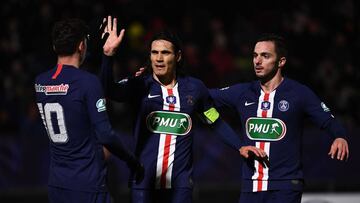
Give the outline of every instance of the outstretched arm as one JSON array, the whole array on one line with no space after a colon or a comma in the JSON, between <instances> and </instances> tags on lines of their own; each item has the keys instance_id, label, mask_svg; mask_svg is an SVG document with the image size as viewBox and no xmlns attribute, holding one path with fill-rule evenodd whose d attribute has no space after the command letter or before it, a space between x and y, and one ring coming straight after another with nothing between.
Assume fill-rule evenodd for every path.
<instances>
[{"instance_id":1,"label":"outstretched arm","mask_svg":"<svg viewBox=\"0 0 360 203\"><path fill-rule=\"evenodd\" d=\"M104 120L104 121L98 123L94 125L95 129L96 135L99 141L104 147L105 158L107 160L110 155L109 151L116 156L126 162L129 168L133 171L135 176L136 182L137 183L141 182L144 176L144 169L142 165L137 159L133 153L122 143L121 136L112 129L110 124L108 120Z\"/></svg>"},{"instance_id":2,"label":"outstretched arm","mask_svg":"<svg viewBox=\"0 0 360 203\"><path fill-rule=\"evenodd\" d=\"M108 18L104 18L105 26L102 36L103 39L106 39L102 49L104 54L102 60L100 75L101 82L105 92L105 96L113 100L120 101L125 101L129 100L131 95L133 95L133 91L131 87L130 82L120 83L114 81L112 66L113 68L113 57L116 53L116 52L122 41L125 33L125 29L121 29L120 33L118 35L117 28L117 18L113 18L110 16L106 17Z\"/></svg>"},{"instance_id":3,"label":"outstretched arm","mask_svg":"<svg viewBox=\"0 0 360 203\"><path fill-rule=\"evenodd\" d=\"M268 157L265 151L261 149L254 146L245 146L242 144L240 144L240 140L231 127L221 119L219 117L219 121L215 121L221 124L215 124L215 130L220 137L221 137L223 141L239 151L241 156L247 159L255 159L265 163L268 168L269 166L269 162ZM245 88L248 84L239 84L237 85L220 89L210 89L209 92L212 98L212 100L216 106L221 108L226 106L228 107L235 108L234 102L236 102L236 99L234 99L234 95L240 94ZM228 130L222 130L226 128Z\"/></svg>"},{"instance_id":4,"label":"outstretched arm","mask_svg":"<svg viewBox=\"0 0 360 203\"><path fill-rule=\"evenodd\" d=\"M239 151L240 155L246 159L255 159L261 162L266 164L265 167L269 167L270 163L269 162L268 157L265 151L261 149L254 146L243 146L240 142L240 140L236 133L233 130L226 122L219 118L214 124L212 124L214 129L218 136L222 139L224 143L235 149Z\"/></svg>"}]
</instances>

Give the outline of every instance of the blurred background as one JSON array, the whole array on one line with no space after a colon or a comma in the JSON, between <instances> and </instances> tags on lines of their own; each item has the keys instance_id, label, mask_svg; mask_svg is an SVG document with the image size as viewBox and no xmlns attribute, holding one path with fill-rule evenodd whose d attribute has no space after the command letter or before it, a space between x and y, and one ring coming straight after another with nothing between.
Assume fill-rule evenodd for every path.
<instances>
[{"instance_id":1,"label":"blurred background","mask_svg":"<svg viewBox=\"0 0 360 203\"><path fill-rule=\"evenodd\" d=\"M110 0L106 1L84 0L64 0L60 1L32 0L6 0L0 2L0 188L0 202L47 202L47 181L49 158L48 137L42 125L34 100L34 90L33 81L36 75L53 67L57 62L51 46L51 28L55 21L68 17L79 17L88 22L90 26L95 26L105 16L110 14L119 18L120 27L126 29L126 35L116 57L114 69L117 79L131 75L140 67L145 65L147 57L146 48L148 41L152 34L164 28L176 31L184 41L185 61L185 72L204 81L209 88L223 87L239 82L245 82L255 79L252 67L253 42L261 33L268 32L280 33L287 39L290 51L284 74L309 86L327 105L348 130L351 153L350 159L345 164L332 160L327 156L331 141L328 135L310 123L306 123L303 139L303 163L306 182L305 195L318 194L318 193L330 195L342 194L345 199L340 202L360 202L357 195L351 200L352 195L360 192L360 148L359 127L360 117L360 72L359 61L360 37L359 2L354 0L315 1L311 0L251 1L233 1L227 0L206 2L185 0L180 1L148 0ZM241 159L238 154L227 147L209 130L200 126L194 141L195 158L194 171L195 188L194 193L194 202L237 202L240 193ZM115 202L128 202L129 197L127 185L128 170L122 162L113 157L109 164L109 186ZM133 112L127 105L109 102L109 112L112 123L116 129L125 133L129 145L133 146L131 139ZM84 68L96 75L99 70L101 53L89 52ZM238 132L239 128L237 117L230 112L224 117ZM330 200L314 200L309 196L304 198L302 202L335 202L334 198Z\"/></svg>"}]
</instances>

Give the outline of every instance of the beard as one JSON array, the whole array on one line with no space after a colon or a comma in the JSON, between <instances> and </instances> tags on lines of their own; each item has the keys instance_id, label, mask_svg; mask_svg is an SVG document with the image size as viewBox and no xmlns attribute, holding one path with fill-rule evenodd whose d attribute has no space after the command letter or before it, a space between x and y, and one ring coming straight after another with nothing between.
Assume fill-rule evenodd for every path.
<instances>
[{"instance_id":1,"label":"beard","mask_svg":"<svg viewBox=\"0 0 360 203\"><path fill-rule=\"evenodd\" d=\"M261 83L263 83L263 84L269 81L274 78L274 77L277 73L279 68L278 66L273 66L271 70L269 71L271 72L266 73L263 75L257 75L258 79L260 79Z\"/></svg>"}]
</instances>

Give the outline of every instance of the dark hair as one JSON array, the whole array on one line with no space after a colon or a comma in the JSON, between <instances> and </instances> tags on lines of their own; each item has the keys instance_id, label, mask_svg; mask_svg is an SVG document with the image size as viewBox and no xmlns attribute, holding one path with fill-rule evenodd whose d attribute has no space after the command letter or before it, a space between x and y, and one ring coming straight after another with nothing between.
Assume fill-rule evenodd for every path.
<instances>
[{"instance_id":1,"label":"dark hair","mask_svg":"<svg viewBox=\"0 0 360 203\"><path fill-rule=\"evenodd\" d=\"M52 30L52 43L54 47L54 51L55 51L57 55L64 56L73 55L71 54L75 53L77 47L82 40L87 36L88 32L88 27L84 21L80 19L73 18L71 19L66 19L56 22Z\"/></svg>"},{"instance_id":2,"label":"dark hair","mask_svg":"<svg viewBox=\"0 0 360 203\"><path fill-rule=\"evenodd\" d=\"M151 50L151 45L153 41L160 40L165 40L171 42L174 48L174 53L177 54L180 50L182 54L181 60L177 62L177 66L176 69L178 70L182 68L183 64L183 58L184 56L182 47L182 43L180 39L177 34L168 30L164 30L154 35L151 39L149 45L149 53Z\"/></svg>"},{"instance_id":3,"label":"dark hair","mask_svg":"<svg viewBox=\"0 0 360 203\"><path fill-rule=\"evenodd\" d=\"M287 57L288 53L288 51L286 43L284 38L278 35L271 33L268 33L261 35L260 39L259 37L255 44L259 42L268 41L274 42L275 47L275 51L277 55L278 59L282 57Z\"/></svg>"}]
</instances>

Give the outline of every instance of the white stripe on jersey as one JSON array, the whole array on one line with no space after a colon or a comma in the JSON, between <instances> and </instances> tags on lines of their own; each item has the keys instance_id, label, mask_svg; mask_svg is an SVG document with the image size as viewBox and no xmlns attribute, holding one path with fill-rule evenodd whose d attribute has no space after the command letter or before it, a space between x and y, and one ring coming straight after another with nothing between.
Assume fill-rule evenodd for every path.
<instances>
[{"instance_id":1,"label":"white stripe on jersey","mask_svg":"<svg viewBox=\"0 0 360 203\"><path fill-rule=\"evenodd\" d=\"M171 188L171 181L173 166L174 157L175 153L176 141L176 137L178 136L171 135L170 150L169 149L168 165L168 169L166 175L166 188Z\"/></svg>"},{"instance_id":2,"label":"white stripe on jersey","mask_svg":"<svg viewBox=\"0 0 360 203\"><path fill-rule=\"evenodd\" d=\"M171 188L171 184L173 165L174 158L176 145L176 140L177 136L173 135L165 134L160 134L157 163L156 176L156 188L164 188L164 187L168 189ZM180 111L180 99L178 89L178 84L176 84L172 90L168 90L168 89L162 86L161 85L163 100L163 110L174 111ZM172 91L173 96L177 99L175 104L171 104L167 103L166 99L169 95L169 91ZM170 148L169 149L167 156L166 154L167 160L164 160L164 153L166 148ZM170 144L169 142L166 146L166 138L170 136ZM162 178L164 179L165 177L165 186L164 184L163 186L161 182ZM164 170L166 171L165 175L163 171ZM166 166L163 165L166 164Z\"/></svg>"},{"instance_id":3,"label":"white stripe on jersey","mask_svg":"<svg viewBox=\"0 0 360 203\"><path fill-rule=\"evenodd\" d=\"M163 158L164 150L166 134L160 134L159 144L158 149L157 161L156 178L156 188L160 188L161 182L160 183L161 179L162 172Z\"/></svg>"},{"instance_id":4,"label":"white stripe on jersey","mask_svg":"<svg viewBox=\"0 0 360 203\"><path fill-rule=\"evenodd\" d=\"M180 102L180 98L178 90L178 83L173 87L172 92L173 90L173 94L176 98L176 101L174 111L180 111L180 105L181 107Z\"/></svg>"},{"instance_id":5,"label":"white stripe on jersey","mask_svg":"<svg viewBox=\"0 0 360 203\"><path fill-rule=\"evenodd\" d=\"M255 171L252 177L253 183L253 192L262 191L267 191L268 189L269 168L264 168L259 162L255 160L254 163ZM265 92L261 90L260 96L259 96L257 112L257 117L272 117L274 105L274 99L276 91L277 90L275 90L268 95L265 94ZM257 142L256 141L255 146L264 150L270 159L270 142ZM271 103L268 110L263 110L261 109L263 101L267 101ZM268 100L264 97L268 96Z\"/></svg>"}]
</instances>

